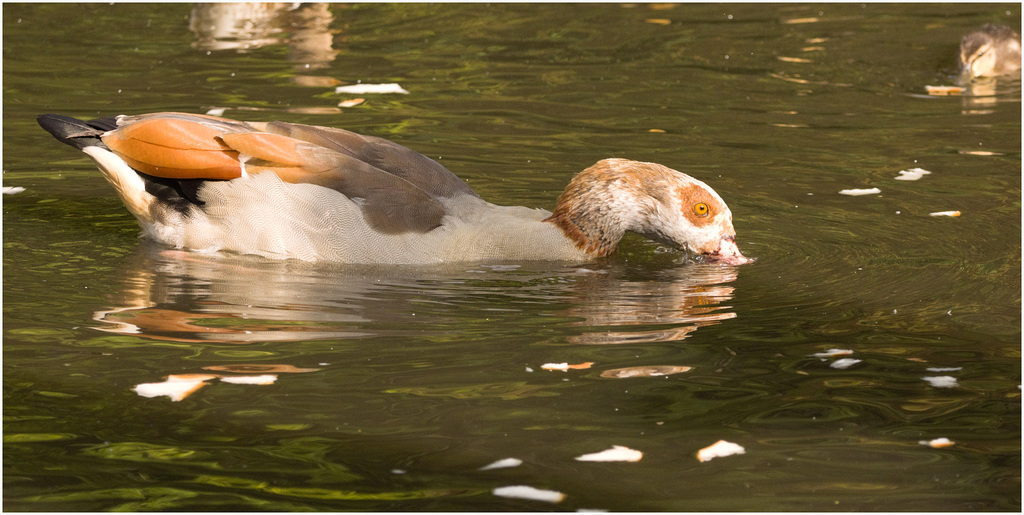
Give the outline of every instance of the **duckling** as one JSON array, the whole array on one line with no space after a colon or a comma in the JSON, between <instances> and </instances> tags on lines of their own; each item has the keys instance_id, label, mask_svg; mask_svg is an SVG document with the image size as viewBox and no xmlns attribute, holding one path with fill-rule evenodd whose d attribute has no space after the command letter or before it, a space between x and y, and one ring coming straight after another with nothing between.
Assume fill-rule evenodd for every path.
<instances>
[{"instance_id":1,"label":"duckling","mask_svg":"<svg viewBox=\"0 0 1024 515\"><path fill-rule=\"evenodd\" d=\"M1013 73L1021 70L1021 40L1019 35L1009 27L1001 25L986 24L979 30L969 33L962 38L960 50L961 77L965 80L969 80L979 77L991 77Z\"/></svg>"},{"instance_id":2,"label":"duckling","mask_svg":"<svg viewBox=\"0 0 1024 515\"><path fill-rule=\"evenodd\" d=\"M554 211L492 204L480 198L467 184L434 160L390 141L335 128L276 122L244 122L214 116L179 113L159 113L84 121L52 113L39 116L38 123L60 141L90 156L149 238L177 248L206 252L225 251L283 259L362 264L421 264L485 260L535 260L586 261L612 254L627 230L727 265L751 262L737 248L730 209L710 185L661 164L606 158L576 175L558 199Z\"/></svg>"}]
</instances>

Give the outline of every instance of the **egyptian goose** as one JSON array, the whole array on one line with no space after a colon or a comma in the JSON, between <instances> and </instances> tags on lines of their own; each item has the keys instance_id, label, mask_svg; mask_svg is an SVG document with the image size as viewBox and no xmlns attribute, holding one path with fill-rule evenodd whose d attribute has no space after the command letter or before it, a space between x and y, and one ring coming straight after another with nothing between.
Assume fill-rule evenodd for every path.
<instances>
[{"instance_id":1,"label":"egyptian goose","mask_svg":"<svg viewBox=\"0 0 1024 515\"><path fill-rule=\"evenodd\" d=\"M1021 43L1020 36L1010 28L1000 25L986 24L981 29L965 35L961 40L960 55L961 76L964 80L968 80L979 77L991 77L1013 73L1021 70Z\"/></svg>"},{"instance_id":2,"label":"egyptian goose","mask_svg":"<svg viewBox=\"0 0 1024 515\"><path fill-rule=\"evenodd\" d=\"M62 142L82 150L93 159L148 237L173 247L202 251L223 251L302 260L376 264L420 264L476 260L587 260L611 254L627 230L719 262L736 265L748 262L736 246L731 212L719 195L704 183L663 165L607 158L578 174L560 196L553 213L540 209L494 205L481 199L465 182L431 159L392 142L339 129L279 122L243 122L213 116L178 113L159 113L84 121L49 113L38 117L39 124Z\"/></svg>"}]
</instances>

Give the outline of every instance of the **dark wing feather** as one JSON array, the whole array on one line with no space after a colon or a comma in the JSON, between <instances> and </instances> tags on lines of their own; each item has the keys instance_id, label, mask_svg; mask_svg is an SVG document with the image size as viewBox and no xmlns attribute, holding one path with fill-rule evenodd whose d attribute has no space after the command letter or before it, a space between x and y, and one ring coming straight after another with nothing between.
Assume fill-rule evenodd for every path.
<instances>
[{"instance_id":1,"label":"dark wing feather","mask_svg":"<svg viewBox=\"0 0 1024 515\"><path fill-rule=\"evenodd\" d=\"M347 130L325 127L294 124L283 122L269 122L264 129L268 132L287 136L333 150L345 154L407 181L431 195L439 197L450 197L462 194L478 196L467 184L439 163L417 152L382 138L361 135Z\"/></svg>"}]
</instances>

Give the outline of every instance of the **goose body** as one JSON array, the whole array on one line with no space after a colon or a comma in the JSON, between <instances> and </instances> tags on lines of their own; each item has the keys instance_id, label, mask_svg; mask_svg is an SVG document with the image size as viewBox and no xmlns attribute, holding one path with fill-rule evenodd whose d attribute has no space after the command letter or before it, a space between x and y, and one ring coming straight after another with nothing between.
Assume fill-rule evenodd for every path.
<instances>
[{"instance_id":1,"label":"goose body","mask_svg":"<svg viewBox=\"0 0 1024 515\"><path fill-rule=\"evenodd\" d=\"M376 264L419 264L482 260L540 260L583 261L611 254L627 230L730 265L748 262L736 246L731 213L719 195L701 181L658 164L606 158L577 175L559 198L554 211L492 204L480 198L468 185L435 161L392 142L339 129L277 122L242 122L219 117L179 113L160 113L83 121L60 115L40 115L39 124L61 141L91 156L148 237L173 247L201 251L223 251L311 261Z\"/></svg>"},{"instance_id":2,"label":"goose body","mask_svg":"<svg viewBox=\"0 0 1024 515\"><path fill-rule=\"evenodd\" d=\"M993 77L1018 72L1021 68L1021 40L1019 34L1010 28L1002 25L986 24L980 29L964 36L961 41L960 52L961 75L966 81L979 77Z\"/></svg>"}]
</instances>

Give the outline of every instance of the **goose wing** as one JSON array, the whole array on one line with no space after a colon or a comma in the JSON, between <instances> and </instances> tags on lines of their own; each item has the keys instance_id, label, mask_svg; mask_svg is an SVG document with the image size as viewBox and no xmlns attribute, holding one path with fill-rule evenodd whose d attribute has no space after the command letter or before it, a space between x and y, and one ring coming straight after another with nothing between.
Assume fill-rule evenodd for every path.
<instances>
[{"instance_id":1,"label":"goose wing","mask_svg":"<svg viewBox=\"0 0 1024 515\"><path fill-rule=\"evenodd\" d=\"M178 113L156 114L117 118L117 129L102 134L102 142L137 171L153 177L170 180L227 180L258 173L273 172L285 182L315 184L332 189L357 202L370 226L383 233L426 232L440 225L446 209L430 192L462 192L448 179L439 187L432 187L427 176L444 178L443 170L468 190L467 186L440 165L436 168L421 164L419 169L427 170L426 175L402 168L403 164L416 165L415 153L397 145L399 156L390 159L384 155L387 145L370 142L359 146L351 142L347 147L337 141L358 142L353 132L339 138L331 129L272 123L249 123L209 116ZM375 163L395 170L380 169Z\"/></svg>"},{"instance_id":2,"label":"goose wing","mask_svg":"<svg viewBox=\"0 0 1024 515\"><path fill-rule=\"evenodd\" d=\"M269 122L261 130L290 137L304 141L345 154L406 180L432 195L440 197L449 197L461 194L477 195L467 184L442 165L424 155L385 139L371 136L365 136L343 129L278 122Z\"/></svg>"}]
</instances>

